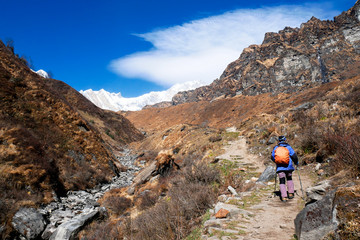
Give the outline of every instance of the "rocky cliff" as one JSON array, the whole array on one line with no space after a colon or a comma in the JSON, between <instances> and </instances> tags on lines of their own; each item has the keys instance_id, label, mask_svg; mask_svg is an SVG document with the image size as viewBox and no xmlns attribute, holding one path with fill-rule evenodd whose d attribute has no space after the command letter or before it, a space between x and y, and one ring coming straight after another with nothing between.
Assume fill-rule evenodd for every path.
<instances>
[{"instance_id":1,"label":"rocky cliff","mask_svg":"<svg viewBox=\"0 0 360 240\"><path fill-rule=\"evenodd\" d=\"M252 45L245 49L237 60L229 64L219 79L215 80L212 84L189 91L179 92L172 98L173 106L186 102L209 101L220 98L238 95L257 95L263 93L278 93L283 92L290 93L331 81L338 81L350 78L359 74L360 64L360 2L357 1L354 7L338 16L332 21L322 21L314 17L297 28L287 27L277 33L266 33L262 45Z\"/></svg>"},{"instance_id":2,"label":"rocky cliff","mask_svg":"<svg viewBox=\"0 0 360 240\"><path fill-rule=\"evenodd\" d=\"M64 83L53 79L46 79L31 71L26 65L26 61L17 57L11 48L7 47L0 40L0 181L0 234L8 234L9 229L3 225L20 206L37 206L41 203L46 203L59 196L65 195L68 190L83 189L94 186L100 182L106 182L121 171L123 167L119 165L115 159L114 152L126 143L140 139L144 136L125 118L115 113L101 110L72 88Z\"/></svg>"}]
</instances>

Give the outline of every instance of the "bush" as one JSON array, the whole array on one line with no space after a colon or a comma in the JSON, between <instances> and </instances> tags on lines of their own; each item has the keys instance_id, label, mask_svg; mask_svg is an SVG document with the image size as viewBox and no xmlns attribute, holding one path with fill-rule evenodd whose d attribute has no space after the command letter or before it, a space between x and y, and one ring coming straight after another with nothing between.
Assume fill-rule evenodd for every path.
<instances>
[{"instance_id":1,"label":"bush","mask_svg":"<svg viewBox=\"0 0 360 240\"><path fill-rule=\"evenodd\" d=\"M86 240L96 240L100 239L103 240L107 240L122 239L123 238L121 230L121 222L117 222L108 221L104 222L96 222L87 227L85 235L81 236L81 239Z\"/></svg>"},{"instance_id":2,"label":"bush","mask_svg":"<svg viewBox=\"0 0 360 240\"><path fill-rule=\"evenodd\" d=\"M153 193L154 192L149 192L147 191L142 194L139 199L140 200L139 209L142 210L148 209L150 207L154 206L159 198L159 194Z\"/></svg>"},{"instance_id":3,"label":"bush","mask_svg":"<svg viewBox=\"0 0 360 240\"><path fill-rule=\"evenodd\" d=\"M215 169L211 168L204 163L200 163L198 164L191 164L186 167L183 172L184 177L187 182L192 183L197 182L205 184L211 184L215 182L219 183L220 181L219 172Z\"/></svg>"},{"instance_id":4,"label":"bush","mask_svg":"<svg viewBox=\"0 0 360 240\"><path fill-rule=\"evenodd\" d=\"M132 236L133 239L162 239L166 240L171 239L183 239L191 232L191 226L195 223L194 220L206 212L206 209L210 208L215 199L214 195L209 187L199 183L188 183L184 181L175 182L173 188L170 188L169 195L157 203L155 206L144 212L128 224L125 235Z\"/></svg>"},{"instance_id":5,"label":"bush","mask_svg":"<svg viewBox=\"0 0 360 240\"><path fill-rule=\"evenodd\" d=\"M340 170L350 170L350 176L355 177L360 176L360 163L359 159L360 153L360 135L352 135L347 135L343 136L339 135L329 135L326 139L328 146L330 152L336 154L336 160L331 162L332 173L336 173Z\"/></svg>"},{"instance_id":6,"label":"bush","mask_svg":"<svg viewBox=\"0 0 360 240\"><path fill-rule=\"evenodd\" d=\"M195 165L194 163L187 160L187 164L181 173L173 179L167 196L162 199L155 205L149 208L133 220L129 220L125 230L125 235L134 239L179 239L183 239L190 233L193 226L200 222L200 216L204 214L208 208L210 208L215 201L215 194L212 190L211 185L214 181L218 181L218 175L215 170L211 169L204 164Z\"/></svg>"},{"instance_id":7,"label":"bush","mask_svg":"<svg viewBox=\"0 0 360 240\"><path fill-rule=\"evenodd\" d=\"M126 210L132 206L132 201L129 199L128 198L114 195L107 197L104 202L104 206L112 211L114 214L119 215L123 214Z\"/></svg>"}]
</instances>

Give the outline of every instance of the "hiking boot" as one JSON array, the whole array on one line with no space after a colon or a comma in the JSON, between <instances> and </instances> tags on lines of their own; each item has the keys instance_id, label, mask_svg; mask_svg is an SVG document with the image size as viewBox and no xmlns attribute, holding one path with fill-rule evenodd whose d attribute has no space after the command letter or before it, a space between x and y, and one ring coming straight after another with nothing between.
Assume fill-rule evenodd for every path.
<instances>
[{"instance_id":1,"label":"hiking boot","mask_svg":"<svg viewBox=\"0 0 360 240\"><path fill-rule=\"evenodd\" d=\"M286 198L281 198L282 203L283 202L287 202L288 200L288 198L284 197Z\"/></svg>"},{"instance_id":2,"label":"hiking boot","mask_svg":"<svg viewBox=\"0 0 360 240\"><path fill-rule=\"evenodd\" d=\"M294 193L289 193L288 196L289 199L293 199L294 197Z\"/></svg>"}]
</instances>

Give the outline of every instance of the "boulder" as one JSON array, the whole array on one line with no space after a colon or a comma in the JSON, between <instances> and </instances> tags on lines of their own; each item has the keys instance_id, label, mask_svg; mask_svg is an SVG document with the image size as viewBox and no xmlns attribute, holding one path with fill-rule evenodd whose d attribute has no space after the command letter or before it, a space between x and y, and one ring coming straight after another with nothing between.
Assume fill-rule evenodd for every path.
<instances>
[{"instance_id":1,"label":"boulder","mask_svg":"<svg viewBox=\"0 0 360 240\"><path fill-rule=\"evenodd\" d=\"M277 142L277 137L275 136L271 136L267 142L266 144L269 145L271 145Z\"/></svg>"},{"instance_id":2,"label":"boulder","mask_svg":"<svg viewBox=\"0 0 360 240\"><path fill-rule=\"evenodd\" d=\"M135 190L135 187L145 182L150 179L151 176L156 172L157 166L157 162L155 161L153 161L150 165L145 168L134 178L133 183L129 188L128 190L128 194L133 194Z\"/></svg>"},{"instance_id":3,"label":"boulder","mask_svg":"<svg viewBox=\"0 0 360 240\"><path fill-rule=\"evenodd\" d=\"M297 106L290 110L291 111L293 111L306 110L311 108L315 105L311 102L307 102L302 104L298 106Z\"/></svg>"},{"instance_id":4,"label":"boulder","mask_svg":"<svg viewBox=\"0 0 360 240\"><path fill-rule=\"evenodd\" d=\"M236 218L238 216L242 215L251 216L251 212L241 209L237 206L236 205L228 204L220 202L218 202L215 206L215 213L219 212L220 209L224 209L230 212L230 217L232 218Z\"/></svg>"},{"instance_id":5,"label":"boulder","mask_svg":"<svg viewBox=\"0 0 360 240\"><path fill-rule=\"evenodd\" d=\"M257 181L258 182L266 182L271 180L275 178L276 176L276 171L274 166L268 166L261 175Z\"/></svg>"},{"instance_id":6,"label":"boulder","mask_svg":"<svg viewBox=\"0 0 360 240\"><path fill-rule=\"evenodd\" d=\"M44 230L46 223L43 217L36 209L32 208L20 208L20 209L14 216L12 221L12 225L17 232L27 239L34 239L38 237L42 232Z\"/></svg>"},{"instance_id":7,"label":"boulder","mask_svg":"<svg viewBox=\"0 0 360 240\"><path fill-rule=\"evenodd\" d=\"M308 240L323 239L323 237L328 237L325 239L360 239L360 212L359 208L360 196L360 185L356 185L352 182L329 192L321 199L312 204L308 204L297 216L295 220L295 228L296 234L299 240L304 239Z\"/></svg>"},{"instance_id":8,"label":"boulder","mask_svg":"<svg viewBox=\"0 0 360 240\"><path fill-rule=\"evenodd\" d=\"M306 191L307 200L307 204L315 202L321 200L327 192L330 187L331 187L331 183L329 180L325 180L325 181L320 182L316 185L312 187L307 188Z\"/></svg>"},{"instance_id":9,"label":"boulder","mask_svg":"<svg viewBox=\"0 0 360 240\"><path fill-rule=\"evenodd\" d=\"M92 219L98 214L99 210L98 208L94 209L84 209L84 213L81 214L76 216L70 220L65 222L58 226L58 227L55 232L51 235L50 240L64 240L75 239L76 234L77 234L86 223Z\"/></svg>"},{"instance_id":10,"label":"boulder","mask_svg":"<svg viewBox=\"0 0 360 240\"><path fill-rule=\"evenodd\" d=\"M295 230L298 240L316 240L321 239L329 233L335 230L337 226L336 215L336 207L334 208L333 202L335 195L335 189L326 195L320 200L308 205L299 213L294 221L295 225Z\"/></svg>"}]
</instances>

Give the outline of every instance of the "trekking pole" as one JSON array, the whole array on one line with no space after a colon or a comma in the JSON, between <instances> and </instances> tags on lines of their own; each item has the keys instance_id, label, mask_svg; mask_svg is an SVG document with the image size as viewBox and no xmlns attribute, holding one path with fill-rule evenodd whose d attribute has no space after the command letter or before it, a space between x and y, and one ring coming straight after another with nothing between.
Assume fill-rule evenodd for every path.
<instances>
[{"instance_id":1,"label":"trekking pole","mask_svg":"<svg viewBox=\"0 0 360 240\"><path fill-rule=\"evenodd\" d=\"M298 168L298 166L296 166L296 169L298 173L299 180L302 193L302 199L305 200L304 195L304 193L301 180L300 175Z\"/></svg>"},{"instance_id":2,"label":"trekking pole","mask_svg":"<svg viewBox=\"0 0 360 240\"><path fill-rule=\"evenodd\" d=\"M277 180L276 167L275 168L275 181L274 194L274 198L276 195L276 186Z\"/></svg>"}]
</instances>

